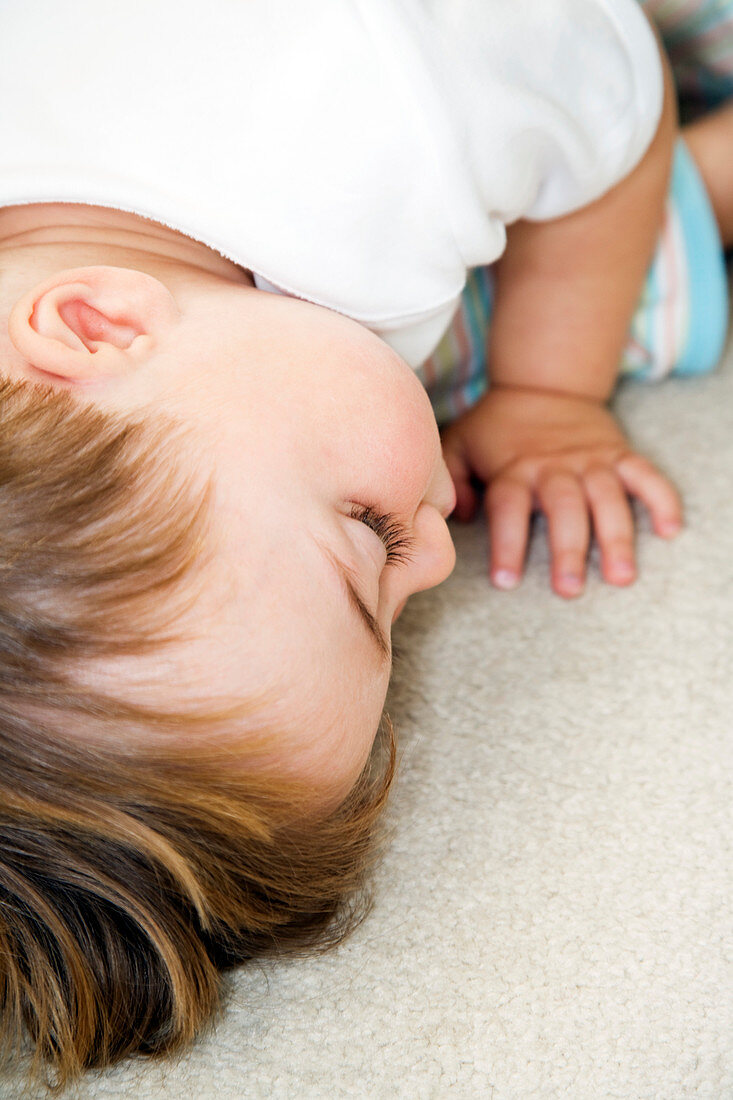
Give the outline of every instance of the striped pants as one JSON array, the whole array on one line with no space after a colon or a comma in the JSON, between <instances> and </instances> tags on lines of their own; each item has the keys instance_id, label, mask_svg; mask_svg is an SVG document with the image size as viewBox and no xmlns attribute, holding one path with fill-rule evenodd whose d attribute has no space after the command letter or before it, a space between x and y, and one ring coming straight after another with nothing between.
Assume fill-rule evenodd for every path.
<instances>
[{"instance_id":1,"label":"striped pants","mask_svg":"<svg viewBox=\"0 0 733 1100\"><path fill-rule=\"evenodd\" d=\"M620 367L623 375L652 380L672 374L697 374L712 370L720 358L728 326L728 294L724 256L712 210L702 180L681 138L675 153L672 176L660 238L631 325ZM679 96L681 116L686 122L733 95L733 0L639 0L658 28L670 59ZM472 405L486 389L490 375L487 347L493 300L493 268L484 266L471 272L452 324L435 351L418 372L428 392L439 424L449 422Z\"/></svg>"}]
</instances>

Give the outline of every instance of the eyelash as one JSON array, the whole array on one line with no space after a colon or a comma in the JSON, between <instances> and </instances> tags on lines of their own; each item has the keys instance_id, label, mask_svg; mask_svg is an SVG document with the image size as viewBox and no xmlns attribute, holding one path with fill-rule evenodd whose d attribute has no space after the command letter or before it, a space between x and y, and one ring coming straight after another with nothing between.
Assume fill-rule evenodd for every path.
<instances>
[{"instance_id":1,"label":"eyelash","mask_svg":"<svg viewBox=\"0 0 733 1100\"><path fill-rule=\"evenodd\" d=\"M351 512L351 517L360 521L373 530L384 544L387 554L387 563L408 563L411 559L411 553L413 546L413 540L403 525L392 515L379 513L376 509L370 506L354 505Z\"/></svg>"}]
</instances>

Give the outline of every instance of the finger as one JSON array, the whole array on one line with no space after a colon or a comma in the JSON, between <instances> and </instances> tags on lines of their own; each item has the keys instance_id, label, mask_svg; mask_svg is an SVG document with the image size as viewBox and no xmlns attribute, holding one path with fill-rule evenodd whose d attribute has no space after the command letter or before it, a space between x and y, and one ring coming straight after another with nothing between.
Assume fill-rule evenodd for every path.
<instances>
[{"instance_id":1,"label":"finger","mask_svg":"<svg viewBox=\"0 0 733 1100\"><path fill-rule=\"evenodd\" d=\"M636 575L634 548L634 522L628 499L615 471L607 467L589 469L584 478L586 493L591 510L595 534L601 553L601 568L604 579L611 584L624 585L632 583Z\"/></svg>"},{"instance_id":2,"label":"finger","mask_svg":"<svg viewBox=\"0 0 733 1100\"><path fill-rule=\"evenodd\" d=\"M550 549L552 561L552 582L554 590L562 596L571 597L581 593L585 581L586 561L590 537L590 522L587 501L579 480L573 475L565 471L549 471L541 479L537 487L537 492L540 506L547 518Z\"/></svg>"},{"instance_id":3,"label":"finger","mask_svg":"<svg viewBox=\"0 0 733 1100\"><path fill-rule=\"evenodd\" d=\"M675 488L651 463L639 455L634 454L623 457L615 466L628 493L640 499L649 511L655 532L662 537L670 538L677 534L682 527L683 517L681 500Z\"/></svg>"},{"instance_id":4,"label":"finger","mask_svg":"<svg viewBox=\"0 0 733 1100\"><path fill-rule=\"evenodd\" d=\"M474 518L478 505L478 495L471 480L471 471L463 453L449 445L443 445L443 453L445 461L452 478L456 492L456 504L452 516L460 521L467 522Z\"/></svg>"},{"instance_id":5,"label":"finger","mask_svg":"<svg viewBox=\"0 0 733 1100\"><path fill-rule=\"evenodd\" d=\"M511 589L518 585L523 570L532 505L532 494L528 486L512 479L499 477L489 484L486 495L486 509L490 533L491 552L490 557L490 575L492 583L500 589Z\"/></svg>"}]
</instances>

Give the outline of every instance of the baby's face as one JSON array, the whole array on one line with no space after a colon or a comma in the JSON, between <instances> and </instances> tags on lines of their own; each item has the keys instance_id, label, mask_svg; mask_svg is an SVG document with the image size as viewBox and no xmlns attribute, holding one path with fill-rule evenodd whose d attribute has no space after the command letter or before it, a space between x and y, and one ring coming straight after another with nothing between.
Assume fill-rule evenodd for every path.
<instances>
[{"instance_id":1,"label":"baby's face","mask_svg":"<svg viewBox=\"0 0 733 1100\"><path fill-rule=\"evenodd\" d=\"M191 347L188 360L195 384L185 414L200 424L218 469L217 514L223 538L220 563L228 580L217 626L223 644L216 671L245 694L261 684L277 684L282 726L292 731L282 760L345 794L366 762L383 705L390 671L389 628L409 595L443 581L456 560L445 520L454 503L453 485L442 459L437 428L426 394L411 370L381 341L356 323L313 305L254 290L238 290L211 302L210 324L199 357Z\"/></svg>"},{"instance_id":2,"label":"baby's face","mask_svg":"<svg viewBox=\"0 0 733 1100\"><path fill-rule=\"evenodd\" d=\"M214 527L217 549L207 600L196 611L197 642L178 653L176 675L206 698L219 694L242 699L268 691L272 700L264 716L269 726L284 733L275 750L283 770L309 778L330 802L345 796L367 760L378 724L390 674L389 629L408 597L445 579L456 559L445 520L454 503L453 485L442 459L436 424L425 392L411 370L382 341L360 325L333 312L308 303L217 280L175 295L178 315L162 320L149 350L129 372L85 384L87 395L107 408L131 411L148 408L171 412L193 429L186 461L215 471Z\"/></svg>"}]
</instances>

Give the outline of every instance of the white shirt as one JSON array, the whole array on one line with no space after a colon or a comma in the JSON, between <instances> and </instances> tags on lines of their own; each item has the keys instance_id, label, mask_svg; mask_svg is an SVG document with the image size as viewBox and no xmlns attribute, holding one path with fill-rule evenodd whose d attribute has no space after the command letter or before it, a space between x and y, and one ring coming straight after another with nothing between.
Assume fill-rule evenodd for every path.
<instances>
[{"instance_id":1,"label":"white shirt","mask_svg":"<svg viewBox=\"0 0 733 1100\"><path fill-rule=\"evenodd\" d=\"M257 284L316 302L355 318L382 336L415 367L433 351L454 313L469 268L496 261L505 247L505 226L519 218L552 219L590 202L615 185L641 159L658 125L662 98L661 68L654 37L634 0L0 0L0 204L53 201L83 202L133 211L198 239L254 273Z\"/></svg>"}]
</instances>

